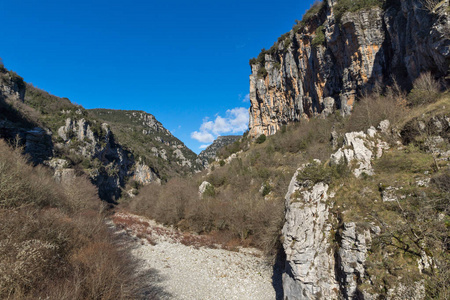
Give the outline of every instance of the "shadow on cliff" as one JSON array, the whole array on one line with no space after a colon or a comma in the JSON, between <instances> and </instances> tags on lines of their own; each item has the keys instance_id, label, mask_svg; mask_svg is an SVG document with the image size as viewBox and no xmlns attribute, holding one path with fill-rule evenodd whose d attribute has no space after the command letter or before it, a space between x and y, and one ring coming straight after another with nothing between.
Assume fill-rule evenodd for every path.
<instances>
[{"instance_id":1,"label":"shadow on cliff","mask_svg":"<svg viewBox=\"0 0 450 300\"><path fill-rule=\"evenodd\" d=\"M432 45L436 36L440 34L432 28L439 21L424 9L419 9L407 12L410 14L405 17L401 4L398 1L388 0L383 8L385 12L382 24L383 31L385 32L385 39L380 49L375 56L374 66L380 66L381 70L381 79L374 68L367 84L363 86L360 90L370 92L376 83L387 86L397 83L404 90L409 92L413 87L413 81L417 78L424 72L430 72L437 78L444 78L448 73L449 58L446 58L446 67L440 66L438 60L435 55L439 56ZM446 40L448 45L448 38L441 36L441 39Z\"/></svg>"},{"instance_id":2,"label":"shadow on cliff","mask_svg":"<svg viewBox=\"0 0 450 300\"><path fill-rule=\"evenodd\" d=\"M282 276L285 270L286 256L284 250L282 246L279 247L275 260L275 262L273 265L272 284L276 294L276 300L283 300L284 298Z\"/></svg>"},{"instance_id":3,"label":"shadow on cliff","mask_svg":"<svg viewBox=\"0 0 450 300\"><path fill-rule=\"evenodd\" d=\"M25 148L23 153L28 155L30 160L34 165L39 164L51 157L53 152L53 144L50 135L36 123L27 118L11 104L6 102L0 92L0 138L5 139L8 143Z\"/></svg>"}]
</instances>

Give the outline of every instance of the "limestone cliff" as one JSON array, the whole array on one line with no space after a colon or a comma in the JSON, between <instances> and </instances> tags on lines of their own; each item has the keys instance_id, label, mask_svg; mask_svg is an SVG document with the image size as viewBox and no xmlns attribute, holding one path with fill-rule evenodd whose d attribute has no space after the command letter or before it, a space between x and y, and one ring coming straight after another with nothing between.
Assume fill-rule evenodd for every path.
<instances>
[{"instance_id":1,"label":"limestone cliff","mask_svg":"<svg viewBox=\"0 0 450 300\"><path fill-rule=\"evenodd\" d=\"M443 78L449 74L450 49L448 13L448 0L440 2L438 7L430 11L421 0L373 1L374 5L366 7L357 7L358 1L353 1L351 5L345 1L327 0L314 6L292 30L278 39L270 50L262 51L258 57L250 61L252 73L250 77L250 136L273 134L284 124L319 115L327 115L339 109L342 114L349 114L358 94L365 90L370 90L376 82L388 83L394 80L408 90L412 82L422 72L431 71L435 77Z\"/></svg>"}]
</instances>

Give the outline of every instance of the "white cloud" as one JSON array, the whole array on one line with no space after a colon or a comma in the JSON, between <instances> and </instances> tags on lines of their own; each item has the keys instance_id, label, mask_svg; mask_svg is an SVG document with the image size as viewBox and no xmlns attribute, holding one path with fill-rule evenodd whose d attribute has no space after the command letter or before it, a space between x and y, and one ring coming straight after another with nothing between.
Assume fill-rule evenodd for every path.
<instances>
[{"instance_id":1,"label":"white cloud","mask_svg":"<svg viewBox=\"0 0 450 300\"><path fill-rule=\"evenodd\" d=\"M215 139L215 138L211 133L205 132L201 132L195 131L191 133L191 138L195 139L200 142L203 143L210 143L214 141Z\"/></svg>"},{"instance_id":2,"label":"white cloud","mask_svg":"<svg viewBox=\"0 0 450 300\"><path fill-rule=\"evenodd\" d=\"M207 148L207 147L211 145L212 144L206 144L202 145L198 148L201 149L202 149L202 150Z\"/></svg>"},{"instance_id":3,"label":"white cloud","mask_svg":"<svg viewBox=\"0 0 450 300\"><path fill-rule=\"evenodd\" d=\"M238 107L226 111L226 116L224 117L217 115L213 122L208 118L204 118L199 130L191 133L191 138L195 139L200 142L205 143L210 143L215 140L216 137L223 134L233 133L237 133L242 132L248 129L248 122L249 118L248 109L243 107Z\"/></svg>"},{"instance_id":4,"label":"white cloud","mask_svg":"<svg viewBox=\"0 0 450 300\"><path fill-rule=\"evenodd\" d=\"M243 102L246 103L250 102L250 99L249 94L246 94L243 99Z\"/></svg>"}]
</instances>

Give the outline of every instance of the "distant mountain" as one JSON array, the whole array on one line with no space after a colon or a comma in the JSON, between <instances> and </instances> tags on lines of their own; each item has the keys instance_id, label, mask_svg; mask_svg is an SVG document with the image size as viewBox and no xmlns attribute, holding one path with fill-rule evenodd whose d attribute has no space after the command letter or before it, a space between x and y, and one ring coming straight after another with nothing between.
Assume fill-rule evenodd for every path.
<instances>
[{"instance_id":1,"label":"distant mountain","mask_svg":"<svg viewBox=\"0 0 450 300\"><path fill-rule=\"evenodd\" d=\"M122 111L103 109L87 110L80 106L71 103L69 99L57 97L24 82L22 78L13 72L1 67L0 72L0 137L23 146L24 150L35 164L45 164L53 168L57 177L62 180L67 177L85 173L98 188L100 197L112 203L122 195L122 191L131 188L131 183L143 184L165 181L174 176L190 174L203 169L202 161L189 149L158 122L153 115L140 111Z\"/></svg>"},{"instance_id":2,"label":"distant mountain","mask_svg":"<svg viewBox=\"0 0 450 300\"><path fill-rule=\"evenodd\" d=\"M228 135L230 136L220 136L210 145L197 156L205 163L205 166L207 164L209 160L214 159L216 158L217 154L217 153L220 149L233 143L239 140L242 136L232 135Z\"/></svg>"}]
</instances>

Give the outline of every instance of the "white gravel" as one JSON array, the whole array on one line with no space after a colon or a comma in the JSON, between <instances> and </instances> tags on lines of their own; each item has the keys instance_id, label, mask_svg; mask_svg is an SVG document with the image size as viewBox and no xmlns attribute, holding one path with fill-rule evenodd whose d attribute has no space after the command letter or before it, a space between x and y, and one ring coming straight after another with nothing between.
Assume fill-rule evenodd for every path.
<instances>
[{"instance_id":1,"label":"white gravel","mask_svg":"<svg viewBox=\"0 0 450 300\"><path fill-rule=\"evenodd\" d=\"M120 213L120 218L138 218L143 224L122 226L130 236L134 236L135 246L132 250L132 254L142 262L140 266L143 272L156 269L160 280L156 285L167 294L162 299L212 299L216 300L225 299L263 300L268 299L276 299L276 295L272 280L272 266L266 263L264 259L257 256L258 250L245 248L238 251L230 251L222 249L214 249L203 247L182 245L179 241L180 234L176 230L159 225L152 221L128 214ZM147 227L146 231L151 238L143 237L143 227ZM116 219L115 224L121 224Z\"/></svg>"}]
</instances>

